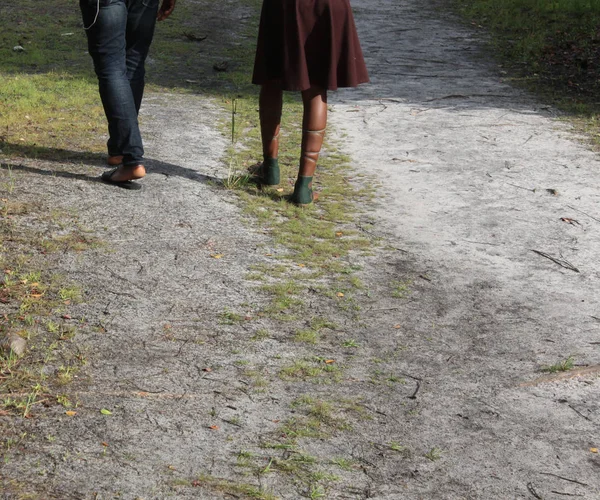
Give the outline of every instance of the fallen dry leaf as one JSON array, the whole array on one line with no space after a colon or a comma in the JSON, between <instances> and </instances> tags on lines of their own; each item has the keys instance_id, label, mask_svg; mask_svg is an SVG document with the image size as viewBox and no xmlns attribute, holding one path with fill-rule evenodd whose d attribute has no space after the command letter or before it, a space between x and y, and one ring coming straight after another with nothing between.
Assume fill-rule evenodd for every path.
<instances>
[{"instance_id":1,"label":"fallen dry leaf","mask_svg":"<svg viewBox=\"0 0 600 500\"><path fill-rule=\"evenodd\" d=\"M285 190L283 188L279 188L278 187L277 192L282 192Z\"/></svg>"},{"instance_id":2,"label":"fallen dry leaf","mask_svg":"<svg viewBox=\"0 0 600 500\"><path fill-rule=\"evenodd\" d=\"M107 442L102 442L102 444L101 442L102 446L107 447L109 446Z\"/></svg>"},{"instance_id":3,"label":"fallen dry leaf","mask_svg":"<svg viewBox=\"0 0 600 500\"><path fill-rule=\"evenodd\" d=\"M203 371L208 372L212 372L212 369L209 367L205 367L207 368L203 368Z\"/></svg>"},{"instance_id":4,"label":"fallen dry leaf","mask_svg":"<svg viewBox=\"0 0 600 500\"><path fill-rule=\"evenodd\" d=\"M335 363L335 360L331 359L327 359L329 360L325 360L326 365L327 364L331 364Z\"/></svg>"},{"instance_id":5,"label":"fallen dry leaf","mask_svg":"<svg viewBox=\"0 0 600 500\"><path fill-rule=\"evenodd\" d=\"M212 257L216 259L220 259L224 256L221 254L211 254L211 258Z\"/></svg>"},{"instance_id":6,"label":"fallen dry leaf","mask_svg":"<svg viewBox=\"0 0 600 500\"><path fill-rule=\"evenodd\" d=\"M597 455L598 451L598 448L590 448L590 452L592 453L596 453Z\"/></svg>"},{"instance_id":7,"label":"fallen dry leaf","mask_svg":"<svg viewBox=\"0 0 600 500\"><path fill-rule=\"evenodd\" d=\"M215 425L208 427L212 430L219 430L219 426Z\"/></svg>"},{"instance_id":8,"label":"fallen dry leaf","mask_svg":"<svg viewBox=\"0 0 600 500\"><path fill-rule=\"evenodd\" d=\"M337 295L339 297L344 297L344 293L340 292L338 292Z\"/></svg>"},{"instance_id":9,"label":"fallen dry leaf","mask_svg":"<svg viewBox=\"0 0 600 500\"><path fill-rule=\"evenodd\" d=\"M70 410L65 412L65 414L68 416L74 416L78 413L75 411L72 411Z\"/></svg>"},{"instance_id":10,"label":"fallen dry leaf","mask_svg":"<svg viewBox=\"0 0 600 500\"><path fill-rule=\"evenodd\" d=\"M71 315L66 314L62 315L62 318L68 320L69 320L73 318L70 316Z\"/></svg>"},{"instance_id":11,"label":"fallen dry leaf","mask_svg":"<svg viewBox=\"0 0 600 500\"><path fill-rule=\"evenodd\" d=\"M338 237L339 237L343 236L343 232L337 232L334 234Z\"/></svg>"},{"instance_id":12,"label":"fallen dry leaf","mask_svg":"<svg viewBox=\"0 0 600 500\"><path fill-rule=\"evenodd\" d=\"M401 325L399 324L397 324L395 325L394 326L395 329L400 329L401 327Z\"/></svg>"}]
</instances>

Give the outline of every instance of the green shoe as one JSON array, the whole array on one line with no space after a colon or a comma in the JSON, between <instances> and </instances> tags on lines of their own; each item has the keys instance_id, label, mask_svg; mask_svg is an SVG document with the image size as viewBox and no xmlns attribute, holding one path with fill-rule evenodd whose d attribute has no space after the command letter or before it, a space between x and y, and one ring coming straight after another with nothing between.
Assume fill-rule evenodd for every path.
<instances>
[{"instance_id":1,"label":"green shoe","mask_svg":"<svg viewBox=\"0 0 600 500\"><path fill-rule=\"evenodd\" d=\"M276 185L280 183L280 170L277 158L265 158L262 164L259 165L253 173L254 174L254 178L258 184L272 186Z\"/></svg>"},{"instance_id":2,"label":"green shoe","mask_svg":"<svg viewBox=\"0 0 600 500\"><path fill-rule=\"evenodd\" d=\"M312 187L312 183L313 177L299 176L295 184L294 191L289 200L290 202L300 206L306 205L310 204L318 198L317 194L313 192Z\"/></svg>"}]
</instances>

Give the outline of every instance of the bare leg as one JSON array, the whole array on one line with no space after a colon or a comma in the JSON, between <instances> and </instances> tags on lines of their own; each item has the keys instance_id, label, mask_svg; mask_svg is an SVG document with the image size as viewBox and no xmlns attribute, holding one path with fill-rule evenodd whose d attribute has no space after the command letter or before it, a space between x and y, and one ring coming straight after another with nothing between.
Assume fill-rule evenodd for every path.
<instances>
[{"instance_id":1,"label":"bare leg","mask_svg":"<svg viewBox=\"0 0 600 500\"><path fill-rule=\"evenodd\" d=\"M261 86L259 101L259 111L263 152L264 158L278 158L279 143L278 142L280 127L282 108L282 92L281 85L277 82L271 82Z\"/></svg>"},{"instance_id":2,"label":"bare leg","mask_svg":"<svg viewBox=\"0 0 600 500\"><path fill-rule=\"evenodd\" d=\"M263 154L263 163L257 173L261 183L268 185L274 185L279 184L280 179L278 159L279 145L279 138L282 108L282 88L279 82L275 81L262 85L259 100L259 113Z\"/></svg>"},{"instance_id":3,"label":"bare leg","mask_svg":"<svg viewBox=\"0 0 600 500\"><path fill-rule=\"evenodd\" d=\"M302 140L298 178L292 198L293 202L299 204L308 204L313 201L312 184L312 179L316 170L318 160L322 145L327 123L327 90L319 87L313 87L302 92L302 97L304 106Z\"/></svg>"}]
</instances>

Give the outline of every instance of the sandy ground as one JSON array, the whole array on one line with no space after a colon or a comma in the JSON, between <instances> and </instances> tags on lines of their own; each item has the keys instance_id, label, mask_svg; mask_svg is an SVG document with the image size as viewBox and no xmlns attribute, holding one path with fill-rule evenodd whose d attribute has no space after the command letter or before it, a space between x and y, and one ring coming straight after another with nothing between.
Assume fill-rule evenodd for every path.
<instances>
[{"instance_id":1,"label":"sandy ground","mask_svg":"<svg viewBox=\"0 0 600 500\"><path fill-rule=\"evenodd\" d=\"M381 233L411 254L431 278L430 307L417 307L419 329L433 338L419 362L438 373L429 378L429 418L422 421L418 431L424 438L449 442L460 453L447 463L447 483L427 486L432 498L450 497L449 482L470 483L471 494L478 498L529 498L536 495L525 488L530 482L542 498L558 498L562 492L600 499L600 460L588 450L598 444L600 419L598 373L600 323L598 317L599 266L598 157L581 144L568 125L555 119L552 110L504 83L499 68L486 64L471 33L450 22L424 14L420 3L408 1L353 1L364 50L373 80L368 88L340 93L330 121L346 134L345 145L359 169L379 179L381 198L376 215ZM572 355L579 365L597 365L590 376L550 383L530 383L537 368ZM586 476L587 487L541 474L550 473L576 479ZM533 251L543 252L576 269L568 269Z\"/></svg>"},{"instance_id":2,"label":"sandy ground","mask_svg":"<svg viewBox=\"0 0 600 500\"><path fill-rule=\"evenodd\" d=\"M222 321L225 309L252 316L266 300L244 276L253 264L272 263L282 251L258 223L246 220L236 196L207 182L226 173L220 161L227 144L214 126L224 111L202 97L149 95L143 109L150 172L141 192L126 192L93 181L101 170L98 165L38 163L16 172L26 184L25 197L44 197L60 208L77 206L83 223L98 232L111 248L65 257L56 265L87 288L86 303L79 307L94 327L78 338L91 361L73 390L80 402L77 418L67 418L61 406L48 408L40 418L6 423L37 436L1 467L5 498L21 498L6 486L24 480L40 498L82 499L245 498L251 493L230 487L241 483L272 492L276 497L414 499L600 498L600 456L590 450L600 446L600 313L598 309L598 159L550 109L502 82L502 75L482 57L476 38L456 23L412 0L353 0L356 18L373 84L332 95L330 123L358 172L369 174L378 187L377 198L356 221L356 229L383 239L375 255L350 257L348 264L359 264L366 290L355 298L361 303L360 315L341 309L335 302L305 293L315 315L331 318L338 326L314 347L290 342L302 322L282 324L267 318L229 325ZM331 403L336 417L324 422L320 436L301 438L293 451L271 446L281 441L282 423L310 417L295 401L306 395ZM279 371L299 359L334 359L343 369L339 380L289 380ZM543 374L540 368L573 356L576 368L568 374ZM301 473L284 473L283 464L308 455L316 459ZM399 282L410 289L403 300L390 296ZM252 452L251 467L240 463L240 452ZM346 470L331 465L340 456L352 464ZM271 332L261 343L252 339L262 329ZM360 349L339 348L350 337ZM317 478L316 473L334 473L336 478Z\"/></svg>"}]
</instances>

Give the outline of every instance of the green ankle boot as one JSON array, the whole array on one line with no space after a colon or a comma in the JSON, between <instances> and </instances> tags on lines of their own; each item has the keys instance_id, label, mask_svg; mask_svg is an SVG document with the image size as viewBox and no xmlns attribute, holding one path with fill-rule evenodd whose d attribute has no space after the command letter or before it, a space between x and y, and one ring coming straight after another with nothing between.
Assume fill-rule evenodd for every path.
<instances>
[{"instance_id":1,"label":"green ankle boot","mask_svg":"<svg viewBox=\"0 0 600 500\"><path fill-rule=\"evenodd\" d=\"M256 176L260 184L272 186L280 183L280 170L277 158L265 158L263 162L258 171Z\"/></svg>"},{"instance_id":2,"label":"green ankle boot","mask_svg":"<svg viewBox=\"0 0 600 500\"><path fill-rule=\"evenodd\" d=\"M294 191L290 198L291 202L297 205L307 205L313 202L316 198L313 193L312 187L312 183L313 177L299 176L295 184Z\"/></svg>"}]
</instances>

